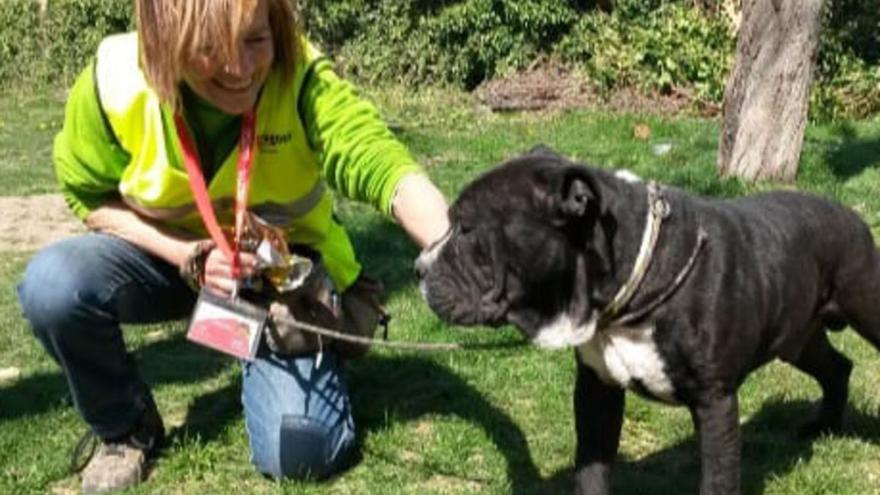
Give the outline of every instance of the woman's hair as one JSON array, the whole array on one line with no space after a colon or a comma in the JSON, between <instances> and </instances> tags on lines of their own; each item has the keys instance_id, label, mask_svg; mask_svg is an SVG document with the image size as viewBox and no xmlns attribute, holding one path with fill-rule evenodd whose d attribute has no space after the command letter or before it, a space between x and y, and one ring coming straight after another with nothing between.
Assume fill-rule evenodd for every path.
<instances>
[{"instance_id":1,"label":"woman's hair","mask_svg":"<svg viewBox=\"0 0 880 495\"><path fill-rule=\"evenodd\" d=\"M236 42L242 35L241 31L250 21L262 1L267 3L274 47L274 63L287 78L293 74L300 55L300 39L302 31L299 13L294 0L136 0L137 25L140 39L140 60L146 79L162 101L177 107L180 101L179 85L183 78L183 71L190 59L206 50L213 57L217 57L221 60L234 60L237 56L238 46Z\"/></svg>"}]
</instances>

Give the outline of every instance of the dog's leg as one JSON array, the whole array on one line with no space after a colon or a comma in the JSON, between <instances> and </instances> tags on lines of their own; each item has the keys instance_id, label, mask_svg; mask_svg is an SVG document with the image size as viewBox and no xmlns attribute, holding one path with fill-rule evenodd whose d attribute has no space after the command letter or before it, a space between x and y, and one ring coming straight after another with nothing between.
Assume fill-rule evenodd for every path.
<instances>
[{"instance_id":1,"label":"dog's leg","mask_svg":"<svg viewBox=\"0 0 880 495\"><path fill-rule=\"evenodd\" d=\"M574 404L577 441L577 450L575 464L575 495L608 495L610 491L612 465L617 454L623 418L625 398L623 389L607 385L601 381L595 372L578 359Z\"/></svg>"},{"instance_id":2,"label":"dog's leg","mask_svg":"<svg viewBox=\"0 0 880 495\"><path fill-rule=\"evenodd\" d=\"M822 388L823 395L817 417L806 423L800 429L800 434L806 436L813 436L823 433L839 430L841 426L848 396L848 384L852 366L852 362L832 346L825 331L820 330L815 332L798 357L791 364L816 379Z\"/></svg>"},{"instance_id":3,"label":"dog's leg","mask_svg":"<svg viewBox=\"0 0 880 495\"><path fill-rule=\"evenodd\" d=\"M701 495L740 495L740 459L741 453L740 432L738 421L738 401L735 390L726 392L710 391L702 394L695 405L689 407L699 437L701 461Z\"/></svg>"},{"instance_id":4,"label":"dog's leg","mask_svg":"<svg viewBox=\"0 0 880 495\"><path fill-rule=\"evenodd\" d=\"M840 309L846 321L852 326L854 330L871 343L876 349L880 350L880 252L877 251L869 234L866 234L865 244L860 255L852 255L844 259L845 265L837 272L834 283L837 291L831 296Z\"/></svg>"}]
</instances>

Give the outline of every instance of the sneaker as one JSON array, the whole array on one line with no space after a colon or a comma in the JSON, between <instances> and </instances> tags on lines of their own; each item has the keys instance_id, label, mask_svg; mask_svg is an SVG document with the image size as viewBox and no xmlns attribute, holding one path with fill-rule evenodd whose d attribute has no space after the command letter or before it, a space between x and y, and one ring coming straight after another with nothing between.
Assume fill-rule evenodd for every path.
<instances>
[{"instance_id":1,"label":"sneaker","mask_svg":"<svg viewBox=\"0 0 880 495\"><path fill-rule=\"evenodd\" d=\"M164 428L159 414L153 404L146 411L134 429L129 433L119 438L103 441L88 461L82 473L82 494L94 494L124 489L139 483L145 479L147 461L156 451L164 439ZM77 448L78 452L82 451L84 446L89 440L84 436ZM88 432L86 436L95 434Z\"/></svg>"}]
</instances>

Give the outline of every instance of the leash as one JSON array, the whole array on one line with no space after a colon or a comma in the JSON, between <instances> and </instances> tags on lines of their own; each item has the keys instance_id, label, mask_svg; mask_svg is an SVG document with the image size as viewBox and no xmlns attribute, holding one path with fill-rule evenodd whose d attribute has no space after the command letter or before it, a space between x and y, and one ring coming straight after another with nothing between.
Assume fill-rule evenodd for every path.
<instances>
[{"instance_id":1,"label":"leash","mask_svg":"<svg viewBox=\"0 0 880 495\"><path fill-rule=\"evenodd\" d=\"M358 344L382 347L403 351L437 352L470 350L485 350L522 347L527 345L528 341L518 341L491 343L481 343L467 344L451 342L447 343L434 343L395 341L358 336L307 323L288 317L278 317L272 316L273 320L302 330L322 336Z\"/></svg>"}]
</instances>

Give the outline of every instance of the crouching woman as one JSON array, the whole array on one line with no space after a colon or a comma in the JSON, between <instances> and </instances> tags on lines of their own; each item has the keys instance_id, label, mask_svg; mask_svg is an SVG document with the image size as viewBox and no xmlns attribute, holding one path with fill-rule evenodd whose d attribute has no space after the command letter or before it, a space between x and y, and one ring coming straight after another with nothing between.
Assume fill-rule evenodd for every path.
<instances>
[{"instance_id":1,"label":"crouching woman","mask_svg":"<svg viewBox=\"0 0 880 495\"><path fill-rule=\"evenodd\" d=\"M29 264L18 290L23 311L35 334L66 375L75 407L102 444L83 471L83 491L91 493L127 487L143 480L145 464L164 438L164 427L155 400L126 347L119 324L157 322L189 316L197 297L191 282L224 296L257 270L257 258L242 252L235 263L209 242L184 163L188 139L219 223L231 227L243 133L254 134L248 209L286 232L288 242L316 251L336 291L342 294L359 279L361 270L345 230L334 218L331 189L346 197L368 203L395 219L418 245L424 246L447 230L446 203L419 166L378 117L377 111L333 72L331 65L304 37L295 3L288 0L137 0L137 32L107 37L70 91L64 125L55 142L54 161L60 187L72 211L85 222L91 232L45 247ZM274 477L326 476L340 469L353 449L355 428L338 358L329 350L318 360L314 354L292 356L273 353L264 344L253 361L243 362L242 401L252 460L258 470Z\"/></svg>"}]
</instances>

